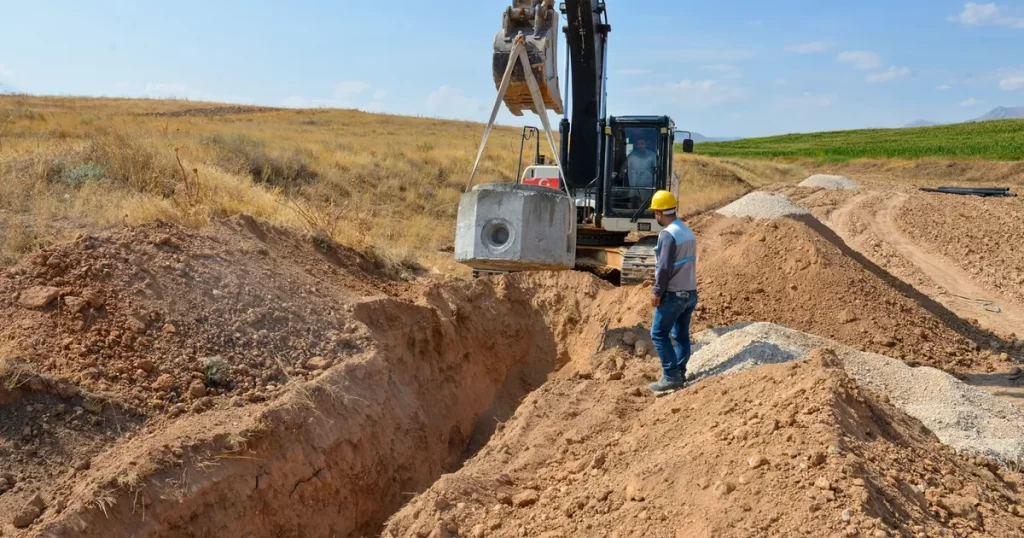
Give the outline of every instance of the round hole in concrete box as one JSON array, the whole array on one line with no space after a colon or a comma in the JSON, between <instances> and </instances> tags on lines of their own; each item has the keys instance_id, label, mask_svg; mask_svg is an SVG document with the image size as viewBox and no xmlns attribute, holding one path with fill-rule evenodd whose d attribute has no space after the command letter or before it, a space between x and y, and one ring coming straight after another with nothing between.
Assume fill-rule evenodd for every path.
<instances>
[{"instance_id":1,"label":"round hole in concrete box","mask_svg":"<svg viewBox=\"0 0 1024 538\"><path fill-rule=\"evenodd\" d=\"M510 235L509 231L506 227L502 226L495 226L491 232L491 240L497 245L503 245L507 243L509 239Z\"/></svg>"},{"instance_id":2,"label":"round hole in concrete box","mask_svg":"<svg viewBox=\"0 0 1024 538\"><path fill-rule=\"evenodd\" d=\"M509 223L503 219L495 219L486 223L483 229L482 239L485 245L492 250L497 252L501 252L509 248L513 242L515 236L514 229Z\"/></svg>"}]
</instances>

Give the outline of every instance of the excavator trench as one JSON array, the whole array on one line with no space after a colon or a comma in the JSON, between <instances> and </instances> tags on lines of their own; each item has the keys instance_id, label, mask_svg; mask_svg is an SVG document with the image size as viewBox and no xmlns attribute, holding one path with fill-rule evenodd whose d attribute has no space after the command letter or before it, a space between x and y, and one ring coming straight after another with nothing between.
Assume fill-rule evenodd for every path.
<instances>
[{"instance_id":1,"label":"excavator trench","mask_svg":"<svg viewBox=\"0 0 1024 538\"><path fill-rule=\"evenodd\" d=\"M187 417L155 433L124 440L116 452L94 457L92 468L117 477L136 471L131 489L116 490L109 506L83 505L80 512L69 511L43 529L57 535L94 536L261 536L282 535L359 537L378 536L386 519L443 475L454 472L487 443L496 430L513 416L524 398L547 381L549 375L573 359L587 356L601 329L604 312L591 306L600 294L619 291L585 274L567 272L510 275L424 290L418 300L373 297L354 304L348 326L367 342L314 381L289 386L283 395L262 407L230 408ZM150 452L158 446L177 446L175 463L167 468L150 461Z\"/></svg>"}]
</instances>

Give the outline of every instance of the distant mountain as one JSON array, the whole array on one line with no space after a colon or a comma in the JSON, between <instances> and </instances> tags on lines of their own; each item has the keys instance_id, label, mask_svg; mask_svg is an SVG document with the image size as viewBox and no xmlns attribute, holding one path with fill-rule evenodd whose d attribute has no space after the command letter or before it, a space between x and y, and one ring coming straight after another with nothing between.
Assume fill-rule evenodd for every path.
<instances>
[{"instance_id":1,"label":"distant mountain","mask_svg":"<svg viewBox=\"0 0 1024 538\"><path fill-rule=\"evenodd\" d=\"M952 122L948 124L983 122L1010 119L1024 119L1024 107L1006 107L1000 106L992 110L984 115L974 119L966 120L962 122ZM948 125L943 123L934 122L926 120L918 120L902 126L906 128L923 127L941 125Z\"/></svg>"},{"instance_id":2,"label":"distant mountain","mask_svg":"<svg viewBox=\"0 0 1024 538\"><path fill-rule=\"evenodd\" d=\"M738 137L708 137L696 132L692 132L692 138L695 143L706 142L716 142L738 140L742 138Z\"/></svg>"},{"instance_id":3,"label":"distant mountain","mask_svg":"<svg viewBox=\"0 0 1024 538\"><path fill-rule=\"evenodd\" d=\"M996 108L984 115L971 121L976 122L1010 119L1024 119L1024 107L1003 107L1001 106Z\"/></svg>"}]
</instances>

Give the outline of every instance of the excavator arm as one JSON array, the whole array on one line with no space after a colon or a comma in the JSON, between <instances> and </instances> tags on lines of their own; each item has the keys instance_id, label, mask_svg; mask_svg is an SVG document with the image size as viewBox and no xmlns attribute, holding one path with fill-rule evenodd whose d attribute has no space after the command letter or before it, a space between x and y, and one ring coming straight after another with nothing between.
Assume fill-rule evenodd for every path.
<instances>
[{"instance_id":1,"label":"excavator arm","mask_svg":"<svg viewBox=\"0 0 1024 538\"><path fill-rule=\"evenodd\" d=\"M568 0L560 4L559 9L566 19L564 28L568 50L568 71L571 77L572 97L571 115L566 113L567 103L562 101L558 66L559 18L553 0L515 0L503 15L503 26L495 38L492 72L496 87L500 86L516 36L522 34L526 39L526 52L535 77L539 84L545 107L565 116L560 127L563 166L567 185L573 188L584 188L600 176L602 152L602 133L605 114L607 41L610 30L604 0ZM518 117L525 109L540 114L532 100L522 67L516 66L503 103Z\"/></svg>"},{"instance_id":2,"label":"excavator arm","mask_svg":"<svg viewBox=\"0 0 1024 538\"><path fill-rule=\"evenodd\" d=\"M558 16L553 6L553 0L514 0L513 5L507 8L503 16L502 28L495 37L492 67L492 74L496 88L500 85L511 54L516 36L522 34L526 39L526 51L535 78L539 84L545 107L559 114L564 110L560 93L557 68L558 46ZM533 103L523 68L516 64L511 81L504 97L505 104L514 115L521 117L524 109L539 113Z\"/></svg>"}]
</instances>

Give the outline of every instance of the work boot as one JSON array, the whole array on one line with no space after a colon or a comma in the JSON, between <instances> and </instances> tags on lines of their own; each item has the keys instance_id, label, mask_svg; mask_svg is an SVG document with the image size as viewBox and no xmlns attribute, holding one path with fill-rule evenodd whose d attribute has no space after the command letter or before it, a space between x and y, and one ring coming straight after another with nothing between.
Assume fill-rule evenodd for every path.
<instances>
[{"instance_id":1,"label":"work boot","mask_svg":"<svg viewBox=\"0 0 1024 538\"><path fill-rule=\"evenodd\" d=\"M653 392L657 393L675 391L683 388L685 382L683 379L663 378L657 382L649 384L649 389Z\"/></svg>"}]
</instances>

